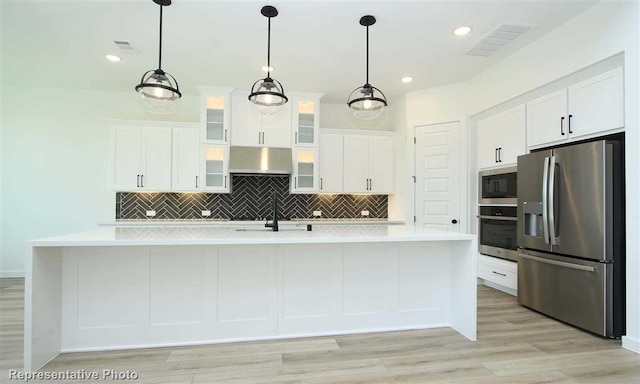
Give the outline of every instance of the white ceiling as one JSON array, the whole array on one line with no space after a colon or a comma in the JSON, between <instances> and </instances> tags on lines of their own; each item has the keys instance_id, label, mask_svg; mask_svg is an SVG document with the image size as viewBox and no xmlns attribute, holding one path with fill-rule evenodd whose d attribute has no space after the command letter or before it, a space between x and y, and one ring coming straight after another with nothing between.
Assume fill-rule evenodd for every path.
<instances>
[{"instance_id":1,"label":"white ceiling","mask_svg":"<svg viewBox=\"0 0 640 384\"><path fill-rule=\"evenodd\" d=\"M164 12L163 69L177 78L184 94L197 94L197 85L224 86L246 89L265 74L259 69L266 64L266 42L267 20L260 13L261 6L271 4L278 8L279 16L272 20L272 76L283 83L285 90L319 92L324 94L322 102L343 103L351 91L365 82L365 28L358 24L360 17L366 14L374 15L378 21L370 30L370 82L384 92L391 102L407 91L422 89L466 80L543 35L595 3L591 0L517 1L294 1L197 1L175 0ZM159 7L150 0L79 0L57 1L1 0L2 84L46 86L133 92L143 72L157 67ZM503 21L539 25L489 58L466 56L462 54L471 44ZM112 64L103 57L108 53L119 54L113 40L130 40L139 50L140 54L120 54L124 61ZM451 31L460 25L470 25L474 30L465 37L454 36ZM400 82L400 77L412 75L415 81L408 85Z\"/></svg>"}]
</instances>

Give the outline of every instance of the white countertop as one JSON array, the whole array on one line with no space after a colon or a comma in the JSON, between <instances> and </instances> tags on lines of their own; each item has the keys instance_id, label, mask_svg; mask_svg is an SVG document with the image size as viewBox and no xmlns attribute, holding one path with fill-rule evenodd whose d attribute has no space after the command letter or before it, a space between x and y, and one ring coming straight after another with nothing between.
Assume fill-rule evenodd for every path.
<instances>
[{"instance_id":1,"label":"white countertop","mask_svg":"<svg viewBox=\"0 0 640 384\"><path fill-rule=\"evenodd\" d=\"M264 225L265 220L251 220L243 221L223 219L184 219L180 220L150 219L134 219L130 220L121 220L98 222L98 226L201 226L213 226L224 227L244 225ZM403 225L404 221L396 221L384 219L375 219L355 218L351 219L307 218L298 218L296 219L279 221L281 225L301 224L330 225Z\"/></svg>"},{"instance_id":2,"label":"white countertop","mask_svg":"<svg viewBox=\"0 0 640 384\"><path fill-rule=\"evenodd\" d=\"M250 225L229 226L228 222L226 226L161 226L105 227L97 230L28 241L29 245L37 247L46 246L120 246L143 245L214 245L247 244L285 244L387 242L455 241L475 240L475 235L415 227L410 225L313 225L313 231L306 231L306 225L281 224L279 232L273 232L262 227Z\"/></svg>"}]
</instances>

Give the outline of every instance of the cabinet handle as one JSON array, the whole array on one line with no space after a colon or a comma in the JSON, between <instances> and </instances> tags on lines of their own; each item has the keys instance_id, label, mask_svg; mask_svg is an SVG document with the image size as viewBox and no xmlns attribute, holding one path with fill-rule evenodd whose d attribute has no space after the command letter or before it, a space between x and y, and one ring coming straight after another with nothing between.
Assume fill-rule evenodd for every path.
<instances>
[{"instance_id":1,"label":"cabinet handle","mask_svg":"<svg viewBox=\"0 0 640 384\"><path fill-rule=\"evenodd\" d=\"M297 177L294 177L294 189L297 189Z\"/></svg>"},{"instance_id":2,"label":"cabinet handle","mask_svg":"<svg viewBox=\"0 0 640 384\"><path fill-rule=\"evenodd\" d=\"M505 277L508 275L501 273L494 271L491 272L494 274L495 274Z\"/></svg>"},{"instance_id":3,"label":"cabinet handle","mask_svg":"<svg viewBox=\"0 0 640 384\"><path fill-rule=\"evenodd\" d=\"M195 187L197 190L198 186L198 176L195 176Z\"/></svg>"},{"instance_id":4,"label":"cabinet handle","mask_svg":"<svg viewBox=\"0 0 640 384\"><path fill-rule=\"evenodd\" d=\"M224 188L227 188L227 175L225 175L224 178Z\"/></svg>"},{"instance_id":5,"label":"cabinet handle","mask_svg":"<svg viewBox=\"0 0 640 384\"><path fill-rule=\"evenodd\" d=\"M571 122L572 116L570 113L568 116L568 131L570 134L574 132L572 130L571 127Z\"/></svg>"},{"instance_id":6,"label":"cabinet handle","mask_svg":"<svg viewBox=\"0 0 640 384\"><path fill-rule=\"evenodd\" d=\"M224 141L227 142L227 129L225 129L224 132Z\"/></svg>"},{"instance_id":7,"label":"cabinet handle","mask_svg":"<svg viewBox=\"0 0 640 384\"><path fill-rule=\"evenodd\" d=\"M137 178L137 186L139 189L140 185L140 176L138 173Z\"/></svg>"},{"instance_id":8,"label":"cabinet handle","mask_svg":"<svg viewBox=\"0 0 640 384\"><path fill-rule=\"evenodd\" d=\"M140 186L144 188L144 176L142 173L140 176Z\"/></svg>"},{"instance_id":9,"label":"cabinet handle","mask_svg":"<svg viewBox=\"0 0 640 384\"><path fill-rule=\"evenodd\" d=\"M501 152L502 148L500 146L498 149L498 162L502 163L500 162L502 162L501 156Z\"/></svg>"},{"instance_id":10,"label":"cabinet handle","mask_svg":"<svg viewBox=\"0 0 640 384\"><path fill-rule=\"evenodd\" d=\"M497 164L498 162L498 148L495 148L494 151L494 159Z\"/></svg>"},{"instance_id":11,"label":"cabinet handle","mask_svg":"<svg viewBox=\"0 0 640 384\"><path fill-rule=\"evenodd\" d=\"M324 189L323 188L323 178L320 178L320 190Z\"/></svg>"},{"instance_id":12,"label":"cabinet handle","mask_svg":"<svg viewBox=\"0 0 640 384\"><path fill-rule=\"evenodd\" d=\"M297 144L298 144L298 132L295 132L294 137L295 135L295 138L294 143Z\"/></svg>"},{"instance_id":13,"label":"cabinet handle","mask_svg":"<svg viewBox=\"0 0 640 384\"><path fill-rule=\"evenodd\" d=\"M560 127L561 135L565 135L564 128L564 122L565 118L563 115L560 120Z\"/></svg>"},{"instance_id":14,"label":"cabinet handle","mask_svg":"<svg viewBox=\"0 0 640 384\"><path fill-rule=\"evenodd\" d=\"M369 189L371 192L372 188L372 179L369 179Z\"/></svg>"}]
</instances>

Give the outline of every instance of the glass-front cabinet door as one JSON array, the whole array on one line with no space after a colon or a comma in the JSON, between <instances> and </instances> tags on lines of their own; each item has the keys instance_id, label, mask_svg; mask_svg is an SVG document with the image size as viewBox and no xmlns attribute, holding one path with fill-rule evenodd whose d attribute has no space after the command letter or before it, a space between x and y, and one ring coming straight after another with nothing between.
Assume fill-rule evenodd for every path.
<instances>
[{"instance_id":1,"label":"glass-front cabinet door","mask_svg":"<svg viewBox=\"0 0 640 384\"><path fill-rule=\"evenodd\" d=\"M308 97L299 96L293 98L292 106L293 146L302 146L317 147L319 140L319 103L320 95L313 94Z\"/></svg>"},{"instance_id":2,"label":"glass-front cabinet door","mask_svg":"<svg viewBox=\"0 0 640 384\"><path fill-rule=\"evenodd\" d=\"M202 179L203 183L201 188L203 191L222 192L229 192L228 157L228 146L224 145L218 145L204 144L202 154L203 158L202 169Z\"/></svg>"},{"instance_id":3,"label":"glass-front cabinet door","mask_svg":"<svg viewBox=\"0 0 640 384\"><path fill-rule=\"evenodd\" d=\"M291 188L291 193L314 193L318 192L319 169L318 168L318 150L315 148L310 148L306 149L294 149L293 154L293 178Z\"/></svg>"},{"instance_id":4,"label":"glass-front cabinet door","mask_svg":"<svg viewBox=\"0 0 640 384\"><path fill-rule=\"evenodd\" d=\"M229 129L230 125L230 98L231 88L205 87L199 87L201 92L202 104L201 109L202 137L202 141L206 143L213 143L228 144L230 140L230 133Z\"/></svg>"}]
</instances>

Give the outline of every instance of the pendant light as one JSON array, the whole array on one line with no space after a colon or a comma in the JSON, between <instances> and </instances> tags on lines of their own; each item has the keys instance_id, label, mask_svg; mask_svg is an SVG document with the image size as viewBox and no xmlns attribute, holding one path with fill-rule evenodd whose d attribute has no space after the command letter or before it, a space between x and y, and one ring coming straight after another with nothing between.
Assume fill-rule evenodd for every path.
<instances>
[{"instance_id":1,"label":"pendant light","mask_svg":"<svg viewBox=\"0 0 640 384\"><path fill-rule=\"evenodd\" d=\"M154 0L152 1L160 6L159 46L158 69L147 71L142 76L140 84L136 85L135 89L141 96L146 105L148 106L151 112L159 112L166 111L175 105L176 101L182 96L179 90L179 85L174 77L161 69L162 53L162 34L163 12L163 7L171 5L171 0Z\"/></svg>"},{"instance_id":2,"label":"pendant light","mask_svg":"<svg viewBox=\"0 0 640 384\"><path fill-rule=\"evenodd\" d=\"M387 101L385 95L377 88L372 86L369 82L369 26L374 25L376 21L375 16L367 15L360 18L360 25L365 26L366 30L366 83L362 86L355 89L349 96L347 105L351 108L354 115L360 119L366 120L373 119L379 116L387 105Z\"/></svg>"},{"instance_id":3,"label":"pendant light","mask_svg":"<svg viewBox=\"0 0 640 384\"><path fill-rule=\"evenodd\" d=\"M251 88L251 92L248 98L256 107L259 112L266 115L270 115L279 111L288 102L288 98L284 93L283 85L278 81L271 78L270 74L271 70L270 61L270 36L271 18L276 17L278 13L277 9L272 6L264 6L261 10L261 14L268 18L268 32L267 55L267 77L256 81Z\"/></svg>"}]
</instances>

